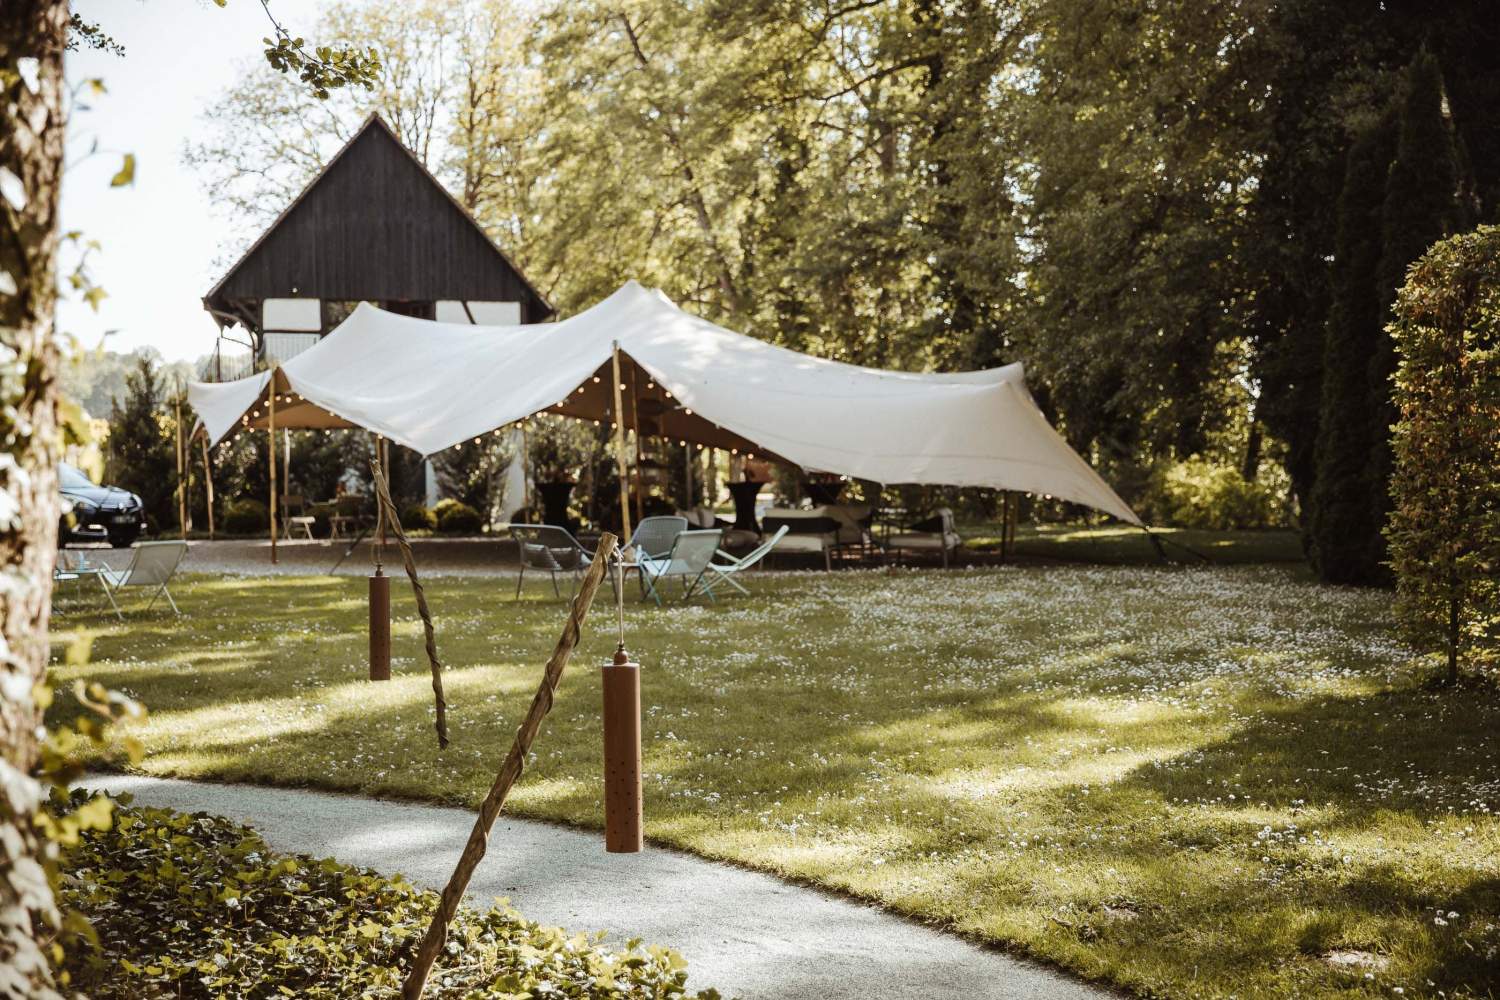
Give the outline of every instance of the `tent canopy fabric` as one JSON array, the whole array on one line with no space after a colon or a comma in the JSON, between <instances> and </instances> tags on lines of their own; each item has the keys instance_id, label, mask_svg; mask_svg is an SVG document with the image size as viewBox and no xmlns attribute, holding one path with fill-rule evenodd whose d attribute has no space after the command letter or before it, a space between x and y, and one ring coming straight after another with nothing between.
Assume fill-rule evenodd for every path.
<instances>
[{"instance_id":1,"label":"tent canopy fabric","mask_svg":"<svg viewBox=\"0 0 1500 1000\"><path fill-rule=\"evenodd\" d=\"M612 361L616 344L621 354L625 421L641 433L728 449L885 484L980 486L1045 494L1092 507L1139 526L1139 518L1047 422L1026 388L1021 364L974 372L929 375L872 369L811 357L733 332L676 307L665 295L631 281L592 308L556 323L501 327L449 324L395 315L362 303L339 328L277 369L228 383L192 383L188 394L214 443L242 428L265 426L274 377L277 428L359 426L428 456L543 411L599 421L614 420Z\"/></svg>"}]
</instances>

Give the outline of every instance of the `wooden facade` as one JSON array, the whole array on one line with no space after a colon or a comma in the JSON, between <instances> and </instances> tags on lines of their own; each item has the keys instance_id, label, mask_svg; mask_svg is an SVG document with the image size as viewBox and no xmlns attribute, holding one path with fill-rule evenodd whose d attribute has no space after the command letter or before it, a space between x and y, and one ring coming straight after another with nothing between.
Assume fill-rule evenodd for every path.
<instances>
[{"instance_id":1,"label":"wooden facade","mask_svg":"<svg viewBox=\"0 0 1500 1000\"><path fill-rule=\"evenodd\" d=\"M555 311L461 205L438 182L379 116L373 115L202 300L221 328L239 325L249 333L257 360L265 356L268 327L266 300L291 301L304 314L313 309L315 327L305 322L291 328L304 336L325 334L340 322L356 302L368 301L408 315L485 322L477 307L509 303L504 312L523 324L546 321ZM440 302L450 315L440 316Z\"/></svg>"}]
</instances>

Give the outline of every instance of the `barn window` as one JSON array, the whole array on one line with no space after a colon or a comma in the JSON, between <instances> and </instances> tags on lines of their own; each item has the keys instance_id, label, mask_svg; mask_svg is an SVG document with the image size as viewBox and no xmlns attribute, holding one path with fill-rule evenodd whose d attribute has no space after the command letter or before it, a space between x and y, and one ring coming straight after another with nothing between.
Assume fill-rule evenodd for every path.
<instances>
[{"instance_id":1,"label":"barn window","mask_svg":"<svg viewBox=\"0 0 1500 1000\"><path fill-rule=\"evenodd\" d=\"M306 331L317 332L322 329L322 311L321 300L316 298L266 298L262 304L262 331Z\"/></svg>"},{"instance_id":2,"label":"barn window","mask_svg":"<svg viewBox=\"0 0 1500 1000\"><path fill-rule=\"evenodd\" d=\"M466 311L464 302L455 300L441 300L436 303L435 317L439 322L458 323L469 323L471 313L473 323L492 326L517 325L521 323L521 306L520 302L500 301L468 301Z\"/></svg>"}]
</instances>

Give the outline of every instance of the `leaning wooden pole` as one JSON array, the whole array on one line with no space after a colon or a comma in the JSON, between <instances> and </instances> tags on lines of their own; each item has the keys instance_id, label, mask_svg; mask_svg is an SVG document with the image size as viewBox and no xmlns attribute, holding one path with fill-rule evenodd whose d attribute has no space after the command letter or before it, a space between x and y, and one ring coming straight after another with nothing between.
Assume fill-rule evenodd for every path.
<instances>
[{"instance_id":1,"label":"leaning wooden pole","mask_svg":"<svg viewBox=\"0 0 1500 1000\"><path fill-rule=\"evenodd\" d=\"M516 732L512 746L480 808L478 816L458 863L443 892L438 910L418 947L412 967L403 985L403 1000L419 1000L432 967L446 940L447 929L454 917L473 872L486 853L489 833L504 804L509 792L522 773L527 755L552 704L562 674L581 635L581 629L619 540L607 531L601 536L595 557L575 597L567 623L545 668L541 682L528 711Z\"/></svg>"},{"instance_id":2,"label":"leaning wooden pole","mask_svg":"<svg viewBox=\"0 0 1500 1000\"><path fill-rule=\"evenodd\" d=\"M627 465L625 425L623 406L623 388L619 345L616 341L613 346L612 364L614 393L614 422L616 430L616 446L617 468L619 478L622 521L622 529L621 538L628 544L631 534L630 490Z\"/></svg>"},{"instance_id":3,"label":"leaning wooden pole","mask_svg":"<svg viewBox=\"0 0 1500 1000\"><path fill-rule=\"evenodd\" d=\"M435 724L440 750L448 745L446 722L446 706L442 681L442 667L437 655L434 626L423 588L419 580L411 547L402 527L389 491L384 466L378 460L370 463L378 502L383 512L382 521L390 524L403 558L405 570L411 582L418 611L423 623L426 654L429 660L435 704Z\"/></svg>"}]
</instances>

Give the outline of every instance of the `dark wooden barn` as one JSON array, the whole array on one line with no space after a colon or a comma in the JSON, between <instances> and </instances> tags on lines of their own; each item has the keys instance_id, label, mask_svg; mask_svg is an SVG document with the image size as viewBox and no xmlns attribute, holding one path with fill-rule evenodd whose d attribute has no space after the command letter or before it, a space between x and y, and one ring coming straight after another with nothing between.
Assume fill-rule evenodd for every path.
<instances>
[{"instance_id":1,"label":"dark wooden barn","mask_svg":"<svg viewBox=\"0 0 1500 1000\"><path fill-rule=\"evenodd\" d=\"M287 360L338 325L361 300L404 314L443 321L494 324L542 322L555 310L377 114L372 116L205 296L203 302L223 330L237 326L246 331L254 361ZM232 372L218 351L205 377L222 380L245 374L241 364Z\"/></svg>"}]
</instances>

